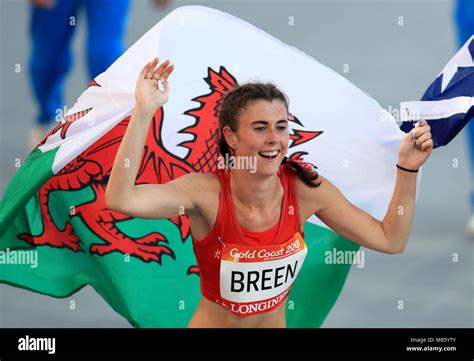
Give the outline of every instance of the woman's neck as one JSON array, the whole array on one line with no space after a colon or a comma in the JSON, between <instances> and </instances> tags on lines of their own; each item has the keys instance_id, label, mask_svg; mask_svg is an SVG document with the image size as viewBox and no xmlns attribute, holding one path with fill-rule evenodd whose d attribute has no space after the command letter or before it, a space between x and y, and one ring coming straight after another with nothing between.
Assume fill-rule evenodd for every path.
<instances>
[{"instance_id":1,"label":"woman's neck","mask_svg":"<svg viewBox=\"0 0 474 361\"><path fill-rule=\"evenodd\" d=\"M251 210L266 210L276 205L274 204L280 205L280 200L275 196L279 193L280 183L279 177L278 175L262 177L255 173L251 173L247 170L233 169L235 170L231 170L230 185L233 195L238 201L242 205Z\"/></svg>"}]
</instances>

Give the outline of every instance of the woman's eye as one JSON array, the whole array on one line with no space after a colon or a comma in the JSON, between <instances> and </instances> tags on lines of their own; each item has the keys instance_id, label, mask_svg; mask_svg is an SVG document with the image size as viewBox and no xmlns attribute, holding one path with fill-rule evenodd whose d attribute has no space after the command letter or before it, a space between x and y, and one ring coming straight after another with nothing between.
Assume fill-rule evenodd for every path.
<instances>
[{"instance_id":1,"label":"woman's eye","mask_svg":"<svg viewBox=\"0 0 474 361\"><path fill-rule=\"evenodd\" d=\"M287 129L287 127L285 126L279 126L276 128L280 131L283 131ZM261 132L259 131L263 131L267 128L265 127L256 127L255 130Z\"/></svg>"}]
</instances>

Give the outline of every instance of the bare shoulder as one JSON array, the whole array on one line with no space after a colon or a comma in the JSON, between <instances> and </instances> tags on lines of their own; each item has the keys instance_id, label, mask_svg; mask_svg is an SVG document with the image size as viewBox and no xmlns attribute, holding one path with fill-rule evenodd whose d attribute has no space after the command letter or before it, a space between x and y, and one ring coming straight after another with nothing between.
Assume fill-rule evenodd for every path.
<instances>
[{"instance_id":1,"label":"bare shoulder","mask_svg":"<svg viewBox=\"0 0 474 361\"><path fill-rule=\"evenodd\" d=\"M202 208L203 204L207 202L214 195L218 196L220 191L220 184L218 178L214 174L208 173L199 173L190 173L183 176L182 177L187 187L191 192L195 203L198 208Z\"/></svg>"},{"instance_id":2,"label":"bare shoulder","mask_svg":"<svg viewBox=\"0 0 474 361\"><path fill-rule=\"evenodd\" d=\"M212 191L219 190L220 186L218 178L214 174L208 173L201 173L195 172L197 173L190 173L182 177L186 177L186 180L190 185L193 190L197 191L201 190L206 191Z\"/></svg>"},{"instance_id":3,"label":"bare shoulder","mask_svg":"<svg viewBox=\"0 0 474 361\"><path fill-rule=\"evenodd\" d=\"M321 184L317 187L312 187L308 185L299 177L295 175L295 185L298 202L301 212L302 216L307 218L316 213L323 208L324 204L328 197L328 188L330 188L331 184L327 178L318 173L317 181Z\"/></svg>"},{"instance_id":4,"label":"bare shoulder","mask_svg":"<svg viewBox=\"0 0 474 361\"><path fill-rule=\"evenodd\" d=\"M214 187L219 184L217 177L210 173L206 173L192 172L193 173L188 173L171 181L171 182L175 183L179 183L183 185L188 189L194 191L203 190Z\"/></svg>"}]
</instances>

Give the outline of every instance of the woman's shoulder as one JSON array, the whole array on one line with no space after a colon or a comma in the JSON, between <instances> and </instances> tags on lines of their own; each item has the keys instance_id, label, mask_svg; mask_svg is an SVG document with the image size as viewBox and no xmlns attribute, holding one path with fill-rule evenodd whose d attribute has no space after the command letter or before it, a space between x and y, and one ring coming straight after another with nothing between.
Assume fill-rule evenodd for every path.
<instances>
[{"instance_id":1,"label":"woman's shoulder","mask_svg":"<svg viewBox=\"0 0 474 361\"><path fill-rule=\"evenodd\" d=\"M298 203L301 207L308 208L308 212L312 214L316 213L320 208L322 199L324 198L325 184L328 180L318 172L318 176L316 180L321 184L317 187L312 187L307 184L298 176L294 172L294 179L295 189L298 201Z\"/></svg>"},{"instance_id":2,"label":"woman's shoulder","mask_svg":"<svg viewBox=\"0 0 474 361\"><path fill-rule=\"evenodd\" d=\"M195 173L189 173L185 176L191 183L192 190L198 192L202 191L211 192L219 192L220 184L217 172L207 173L193 172Z\"/></svg>"}]
</instances>

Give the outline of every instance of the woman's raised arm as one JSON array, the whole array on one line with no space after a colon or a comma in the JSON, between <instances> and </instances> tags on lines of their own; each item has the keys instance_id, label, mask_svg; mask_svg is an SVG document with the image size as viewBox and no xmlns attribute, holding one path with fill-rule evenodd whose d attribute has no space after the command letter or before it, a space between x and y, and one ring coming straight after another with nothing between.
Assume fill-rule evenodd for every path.
<instances>
[{"instance_id":1,"label":"woman's raised arm","mask_svg":"<svg viewBox=\"0 0 474 361\"><path fill-rule=\"evenodd\" d=\"M136 86L136 103L132 111L131 118L128 126L116 156L106 190L105 199L107 208L135 217L150 218L167 218L177 215L181 209L190 210L194 209L193 192L192 187L198 183L199 174L188 174L166 184L135 185L137 175L147 135L152 118L157 109L164 105L168 99L169 86L167 80L173 69L168 60L157 67L159 59L155 58L152 62L147 63L140 73ZM158 80L162 80L164 88L159 90Z\"/></svg>"},{"instance_id":2,"label":"woman's raised arm","mask_svg":"<svg viewBox=\"0 0 474 361\"><path fill-rule=\"evenodd\" d=\"M348 201L335 185L321 175L322 182L320 187L308 190L305 196L318 202L320 207L315 215L319 218L329 227L339 234L364 247L381 252L394 254L403 252L407 244L409 237L415 210L416 180L417 175L416 171L424 164L432 152L433 142L431 138L430 127L425 120L418 127L414 128L402 139L399 151L398 164L404 169L398 169L395 187L386 215L382 221L375 218Z\"/></svg>"}]
</instances>

